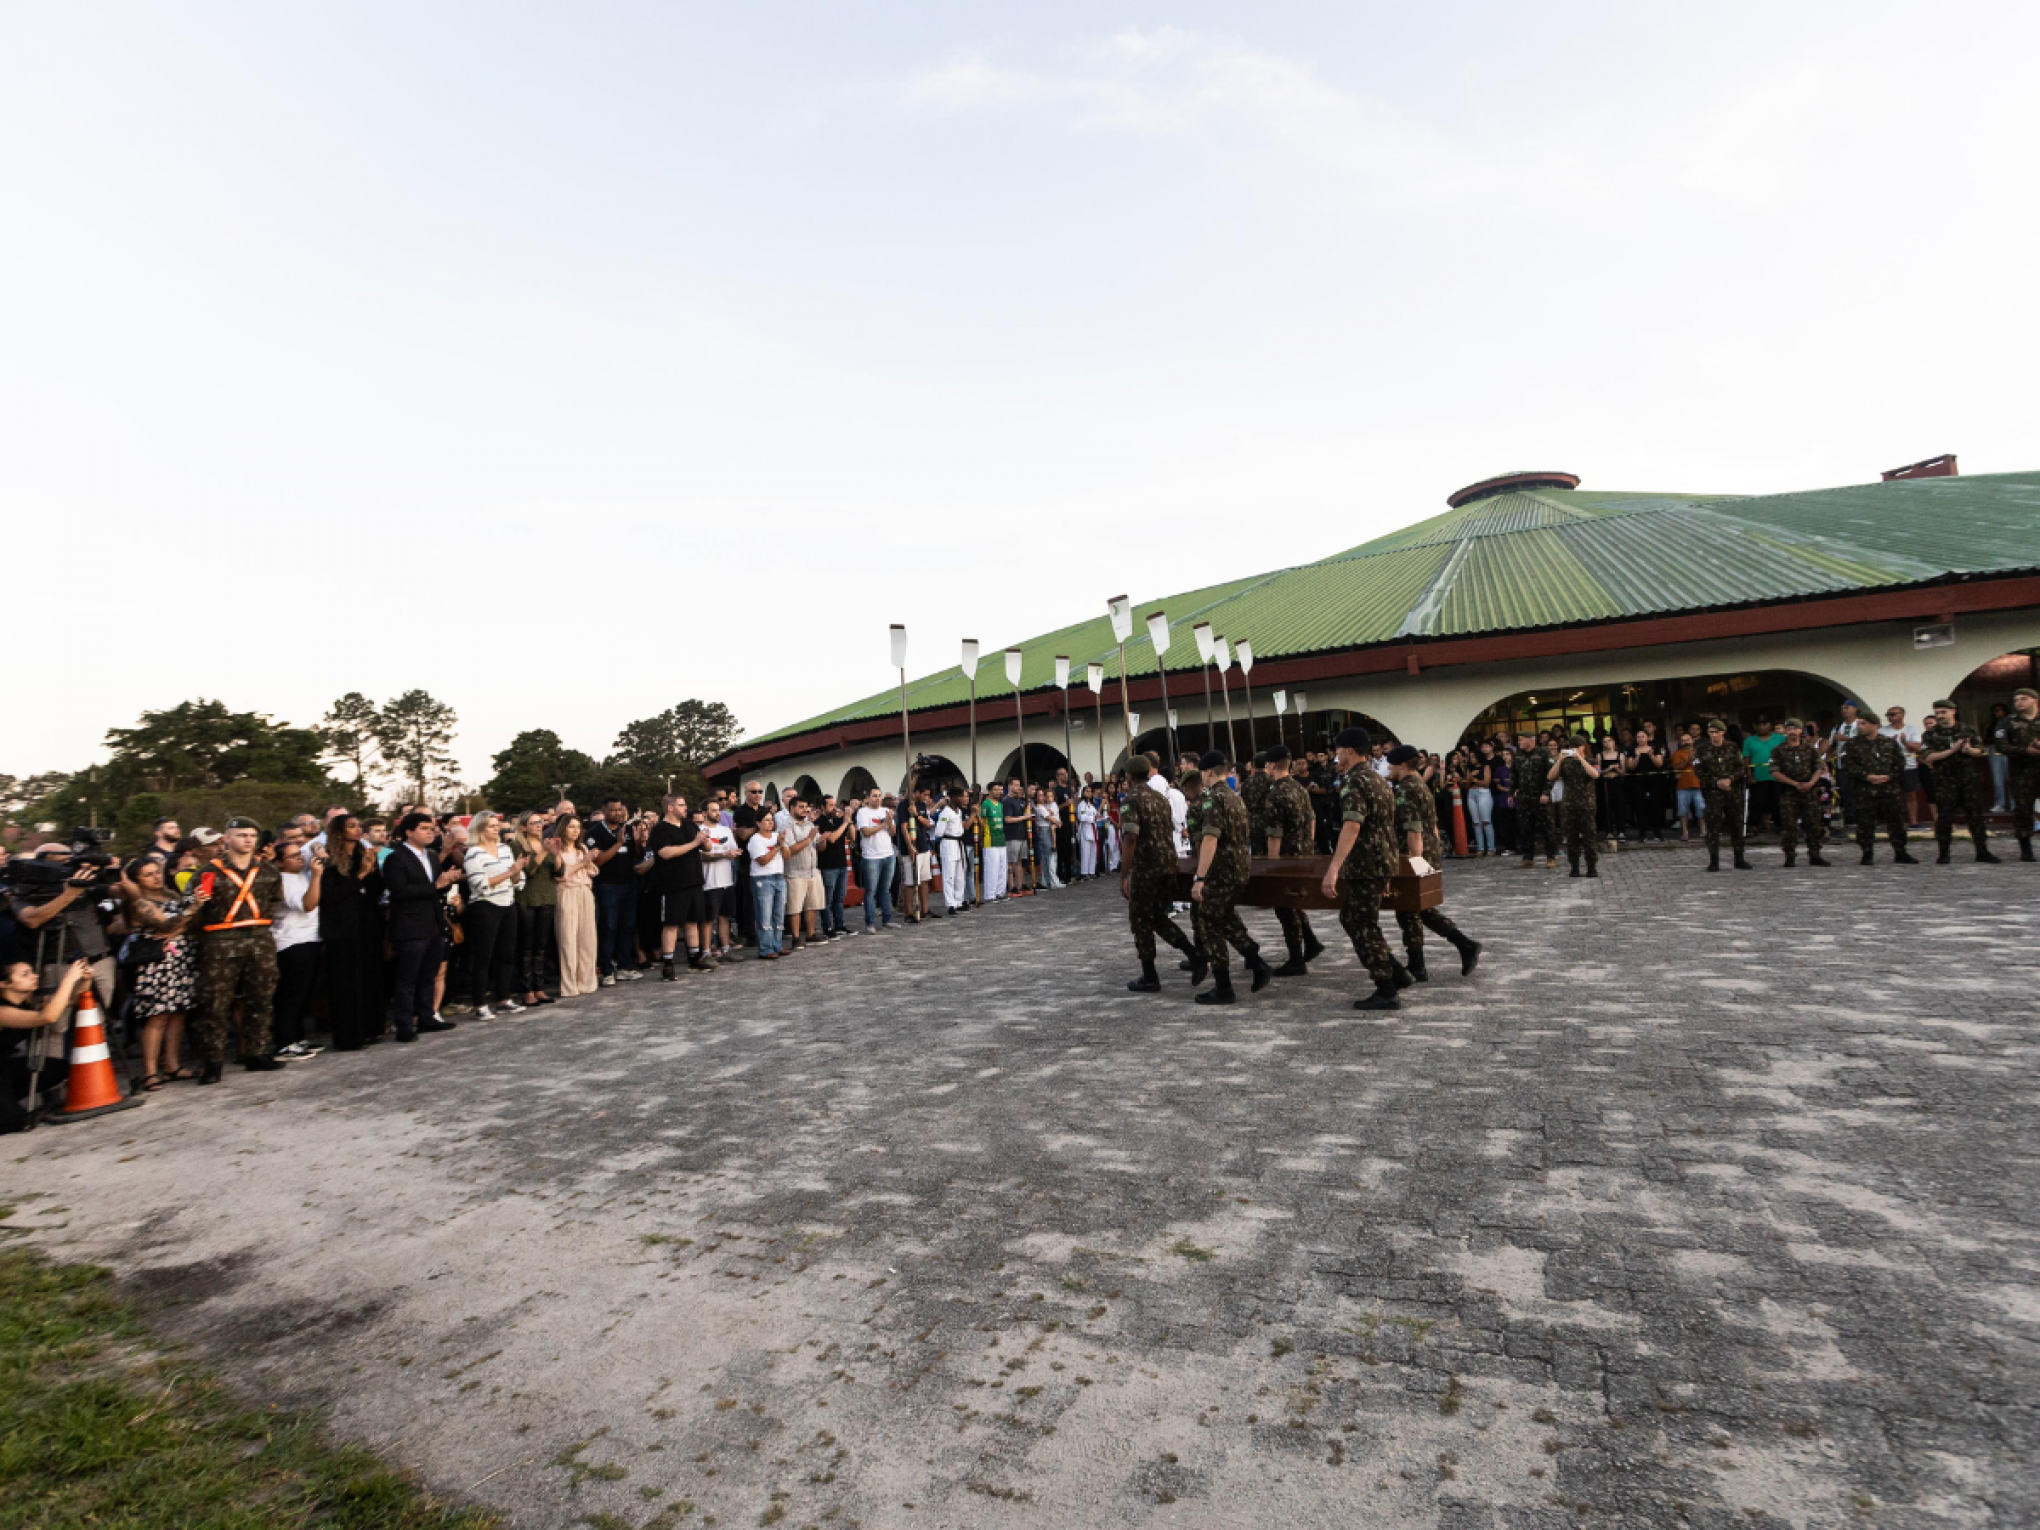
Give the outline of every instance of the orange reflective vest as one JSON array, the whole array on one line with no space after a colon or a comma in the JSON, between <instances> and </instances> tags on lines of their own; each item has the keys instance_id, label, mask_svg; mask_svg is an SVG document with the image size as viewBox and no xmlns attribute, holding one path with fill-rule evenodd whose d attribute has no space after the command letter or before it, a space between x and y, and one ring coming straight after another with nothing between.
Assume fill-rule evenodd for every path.
<instances>
[{"instance_id":1,"label":"orange reflective vest","mask_svg":"<svg viewBox=\"0 0 2040 1530\"><path fill-rule=\"evenodd\" d=\"M252 862L245 876L239 876L223 861L215 859L209 863L210 868L201 878L201 902L210 902L214 894L215 876L223 878L234 893L224 920L202 926L205 932L267 927L273 922L263 915L255 896L255 885L261 861Z\"/></svg>"}]
</instances>

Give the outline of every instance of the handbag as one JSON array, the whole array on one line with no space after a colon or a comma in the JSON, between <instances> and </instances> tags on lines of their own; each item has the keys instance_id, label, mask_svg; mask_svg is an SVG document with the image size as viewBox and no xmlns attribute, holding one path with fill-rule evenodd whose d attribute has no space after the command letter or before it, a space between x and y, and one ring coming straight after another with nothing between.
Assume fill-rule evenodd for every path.
<instances>
[{"instance_id":1,"label":"handbag","mask_svg":"<svg viewBox=\"0 0 2040 1530\"><path fill-rule=\"evenodd\" d=\"M123 945L119 960L124 964L142 966L161 961L167 952L165 942L159 937L138 933L130 935Z\"/></svg>"}]
</instances>

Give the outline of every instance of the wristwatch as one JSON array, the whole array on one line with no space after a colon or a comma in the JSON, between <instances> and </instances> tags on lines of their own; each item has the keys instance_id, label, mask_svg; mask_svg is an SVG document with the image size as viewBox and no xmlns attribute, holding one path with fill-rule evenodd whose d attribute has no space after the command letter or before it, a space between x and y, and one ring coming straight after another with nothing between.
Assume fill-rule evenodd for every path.
<instances>
[{"instance_id":1,"label":"wristwatch","mask_svg":"<svg viewBox=\"0 0 2040 1530\"><path fill-rule=\"evenodd\" d=\"M1203 883L1208 879L1204 876L1198 876L1193 879L1193 885Z\"/></svg>"}]
</instances>

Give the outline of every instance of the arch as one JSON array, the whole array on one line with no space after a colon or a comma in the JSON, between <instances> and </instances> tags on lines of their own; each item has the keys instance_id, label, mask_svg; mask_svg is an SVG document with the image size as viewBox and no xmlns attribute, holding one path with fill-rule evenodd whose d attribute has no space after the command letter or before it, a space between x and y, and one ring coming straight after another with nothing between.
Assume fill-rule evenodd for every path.
<instances>
[{"instance_id":1,"label":"arch","mask_svg":"<svg viewBox=\"0 0 2040 1530\"><path fill-rule=\"evenodd\" d=\"M1026 746L1027 773L1025 779L1029 786L1052 780L1055 770L1068 767L1069 761L1060 749L1046 743L1031 741ZM1016 748L1007 753L995 773L987 778L987 785L994 780L1002 782L1021 777L1020 750Z\"/></svg>"},{"instance_id":2,"label":"arch","mask_svg":"<svg viewBox=\"0 0 2040 1530\"><path fill-rule=\"evenodd\" d=\"M930 754L917 755L915 776L917 785L930 788L940 793L952 783L970 784L964 770L946 756ZM907 790L908 778L903 777L898 789L902 794Z\"/></svg>"},{"instance_id":3,"label":"arch","mask_svg":"<svg viewBox=\"0 0 2040 1530\"><path fill-rule=\"evenodd\" d=\"M851 768L844 776L837 795L839 804L862 798L879 784L871 772L860 766Z\"/></svg>"},{"instance_id":4,"label":"arch","mask_svg":"<svg viewBox=\"0 0 2040 1530\"><path fill-rule=\"evenodd\" d=\"M1504 696L1481 711L1462 730L1456 742L1463 744L1504 736L1512 746L1517 734L1561 727L1568 733L1583 732L1595 739L1652 723L1660 739L1671 742L1680 726L1719 717L1730 725L1732 738L1754 729L1761 717L1776 723L1795 715L1823 731L1833 726L1847 692L1825 677L1799 669L1773 668L1705 674L1669 679L1541 687Z\"/></svg>"},{"instance_id":5,"label":"arch","mask_svg":"<svg viewBox=\"0 0 2040 1530\"><path fill-rule=\"evenodd\" d=\"M776 781L766 780L764 790L765 800L776 808L781 805L780 793Z\"/></svg>"},{"instance_id":6,"label":"arch","mask_svg":"<svg viewBox=\"0 0 2040 1530\"><path fill-rule=\"evenodd\" d=\"M813 804L818 804L823 794L821 787L812 775L802 773L794 782L790 789L804 801Z\"/></svg>"}]
</instances>

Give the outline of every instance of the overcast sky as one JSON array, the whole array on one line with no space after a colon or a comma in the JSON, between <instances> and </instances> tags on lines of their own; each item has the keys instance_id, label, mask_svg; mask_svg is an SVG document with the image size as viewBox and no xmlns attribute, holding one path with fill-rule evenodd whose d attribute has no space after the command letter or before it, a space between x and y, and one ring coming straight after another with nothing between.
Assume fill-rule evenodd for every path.
<instances>
[{"instance_id":1,"label":"overcast sky","mask_svg":"<svg viewBox=\"0 0 2040 1530\"><path fill-rule=\"evenodd\" d=\"M599 755L623 723L693 695L726 701L758 733L886 685L886 624L908 623L916 673L1096 612L1122 589L1142 598L1324 555L1438 511L1451 488L1507 468L1560 468L1599 488L1762 492L1845 483L1944 450L1971 472L2035 468L2040 6L1935 5L891 4L42 4L0 6L0 503L7 508L13 684L0 771L81 767L108 726L195 695L310 723L336 694L426 688L458 708L467 779L519 729L542 726Z\"/></svg>"}]
</instances>

